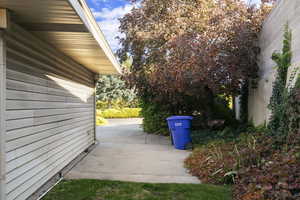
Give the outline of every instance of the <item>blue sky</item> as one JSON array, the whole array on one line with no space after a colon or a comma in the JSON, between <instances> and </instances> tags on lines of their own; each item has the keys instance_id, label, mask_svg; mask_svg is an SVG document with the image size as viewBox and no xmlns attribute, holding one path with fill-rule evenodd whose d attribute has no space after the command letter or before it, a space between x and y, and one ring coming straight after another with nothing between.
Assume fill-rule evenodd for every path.
<instances>
[{"instance_id":1,"label":"blue sky","mask_svg":"<svg viewBox=\"0 0 300 200\"><path fill-rule=\"evenodd\" d=\"M114 38L121 35L118 31L118 28L120 24L118 20L118 18L122 17L131 10L132 6L127 0L86 0L94 15L99 25L111 47L114 52L119 48L119 44L117 39Z\"/></svg>"},{"instance_id":2,"label":"blue sky","mask_svg":"<svg viewBox=\"0 0 300 200\"><path fill-rule=\"evenodd\" d=\"M115 39L115 37L120 36L122 35L118 32L119 23L118 18L122 17L131 10L132 6L129 2L128 0L86 0L103 32L113 51L115 51L119 48L119 44L117 39ZM253 3L257 3L261 1L259 0L251 0ZM245 0L245 1L249 1L250 0Z\"/></svg>"}]
</instances>

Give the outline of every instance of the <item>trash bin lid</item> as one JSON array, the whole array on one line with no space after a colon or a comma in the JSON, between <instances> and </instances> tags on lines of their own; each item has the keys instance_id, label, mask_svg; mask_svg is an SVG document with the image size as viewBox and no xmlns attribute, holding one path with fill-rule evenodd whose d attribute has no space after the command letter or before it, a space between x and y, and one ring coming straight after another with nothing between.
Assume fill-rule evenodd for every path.
<instances>
[{"instance_id":1,"label":"trash bin lid","mask_svg":"<svg viewBox=\"0 0 300 200\"><path fill-rule=\"evenodd\" d=\"M170 116L172 117L168 117L167 120L191 120L194 118L191 116Z\"/></svg>"}]
</instances>

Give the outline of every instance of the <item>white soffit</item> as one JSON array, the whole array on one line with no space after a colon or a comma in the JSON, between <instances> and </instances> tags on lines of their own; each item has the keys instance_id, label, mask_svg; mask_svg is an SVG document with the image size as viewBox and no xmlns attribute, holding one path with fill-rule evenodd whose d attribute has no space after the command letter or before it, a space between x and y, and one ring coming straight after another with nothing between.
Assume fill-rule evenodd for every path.
<instances>
[{"instance_id":1,"label":"white soffit","mask_svg":"<svg viewBox=\"0 0 300 200\"><path fill-rule=\"evenodd\" d=\"M0 8L7 8L10 12L12 20L34 34L38 37L52 45L84 66L94 72L102 74L116 74L121 73L120 66L109 46L105 38L93 16L89 8L84 0L0 0Z\"/></svg>"}]
</instances>

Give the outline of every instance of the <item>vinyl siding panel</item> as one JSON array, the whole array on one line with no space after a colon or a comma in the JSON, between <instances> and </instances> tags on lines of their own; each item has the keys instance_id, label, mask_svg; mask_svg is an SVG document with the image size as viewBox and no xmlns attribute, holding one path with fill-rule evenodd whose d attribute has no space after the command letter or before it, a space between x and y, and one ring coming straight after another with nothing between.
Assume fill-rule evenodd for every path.
<instances>
[{"instance_id":1,"label":"vinyl siding panel","mask_svg":"<svg viewBox=\"0 0 300 200\"><path fill-rule=\"evenodd\" d=\"M6 96L5 98L6 92L6 43L4 37L4 31L0 29L0 200L4 200L5 196L6 178L6 163L4 157L5 159L5 135L6 131L5 124L6 126L5 115L5 110Z\"/></svg>"},{"instance_id":2,"label":"vinyl siding panel","mask_svg":"<svg viewBox=\"0 0 300 200\"><path fill-rule=\"evenodd\" d=\"M7 47L6 102L6 143L5 147L6 161L6 190L7 200L23 200L27 198L86 149L94 143L94 127L95 123L94 98L94 78L95 74L86 69L71 59L13 23L11 29L6 37Z\"/></svg>"}]
</instances>

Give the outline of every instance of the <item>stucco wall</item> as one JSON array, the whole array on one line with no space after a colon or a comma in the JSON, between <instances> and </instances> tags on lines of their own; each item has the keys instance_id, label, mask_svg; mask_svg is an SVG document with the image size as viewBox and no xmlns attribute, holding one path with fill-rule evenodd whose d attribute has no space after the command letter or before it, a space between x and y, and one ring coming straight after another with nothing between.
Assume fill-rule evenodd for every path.
<instances>
[{"instance_id":1,"label":"stucco wall","mask_svg":"<svg viewBox=\"0 0 300 200\"><path fill-rule=\"evenodd\" d=\"M292 66L289 71L289 76L300 64L300 0L280 0L275 7L264 23L260 38L261 53L259 56L258 60L260 67L258 85L258 89L251 89L249 93L249 120L253 122L256 126L267 122L270 116L270 111L267 107L269 103L269 100L272 94L272 85L274 81L276 73L275 64L271 58L273 51L281 51L282 47L283 36L284 30L284 25L288 22L289 27L292 31L292 49L293 55L292 62Z\"/></svg>"}]
</instances>

